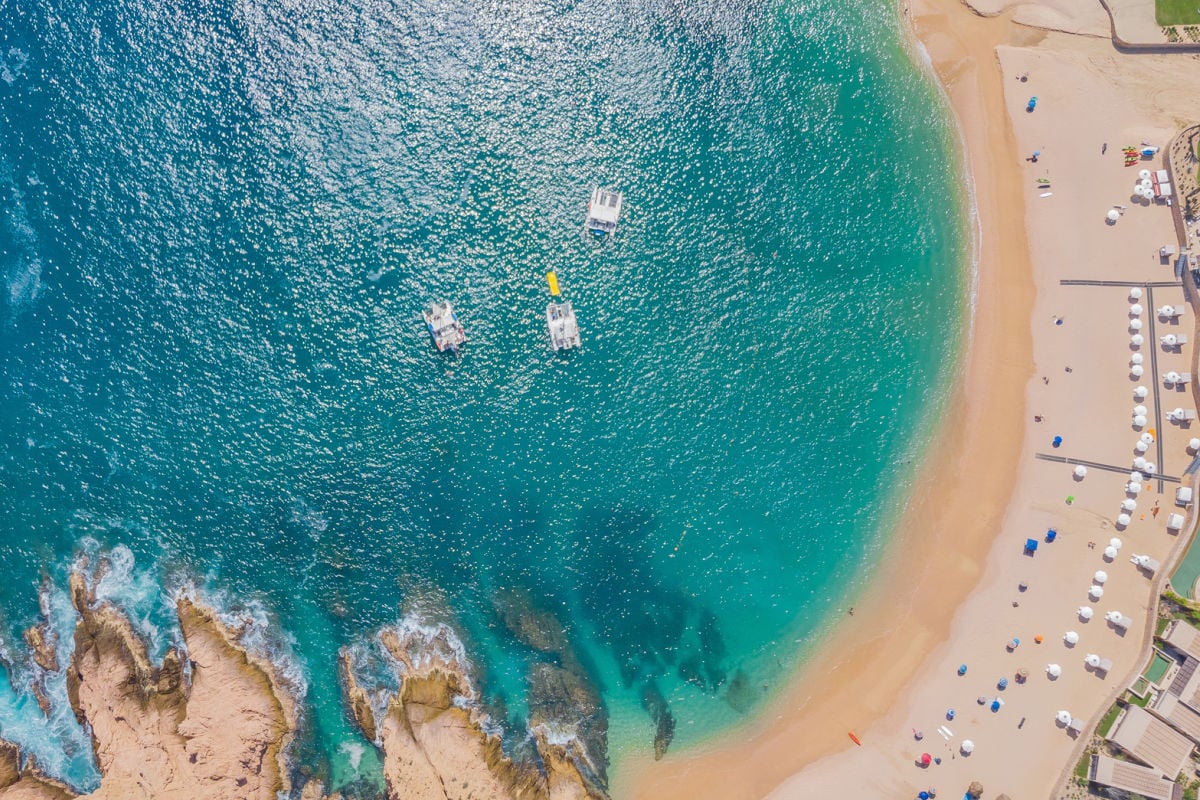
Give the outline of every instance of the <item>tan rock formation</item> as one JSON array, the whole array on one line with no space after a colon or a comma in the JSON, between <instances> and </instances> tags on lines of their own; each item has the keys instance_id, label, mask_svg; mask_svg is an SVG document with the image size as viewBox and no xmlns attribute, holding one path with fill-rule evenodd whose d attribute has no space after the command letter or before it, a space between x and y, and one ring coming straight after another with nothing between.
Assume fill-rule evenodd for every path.
<instances>
[{"instance_id":1,"label":"tan rock formation","mask_svg":"<svg viewBox=\"0 0 1200 800\"><path fill-rule=\"evenodd\" d=\"M121 611L106 603L95 604L79 574L71 578L72 599L81 617L75 632L76 651L68 678L69 697L79 719L89 725L102 778L101 787L89 797L99 800L186 800L272 800L289 786L282 755L295 725L295 709L287 694L277 687L270 671L246 654L212 612L183 598L176 606L191 665L191 685L184 683L181 653L171 651L158 669L151 664L146 647Z\"/></svg>"},{"instance_id":2,"label":"tan rock formation","mask_svg":"<svg viewBox=\"0 0 1200 800\"><path fill-rule=\"evenodd\" d=\"M0 800L68 800L76 796L65 785L39 773L35 766L30 764L22 771L20 754L17 747L7 742L0 742Z\"/></svg>"},{"instance_id":3,"label":"tan rock formation","mask_svg":"<svg viewBox=\"0 0 1200 800\"><path fill-rule=\"evenodd\" d=\"M344 653L343 669L355 717L368 736L381 744L388 795L395 800L593 800L602 800L607 796L581 772L574 753L548 741L543 733L535 732L534 743L544 768L512 760L503 753L500 738L485 732L482 719L472 711L479 699L445 641L415 643L388 629L380 637L381 644L402 667L401 688L389 702L382 720L376 720L365 690L356 683ZM420 658L414 658L414 649L419 649Z\"/></svg>"}]
</instances>

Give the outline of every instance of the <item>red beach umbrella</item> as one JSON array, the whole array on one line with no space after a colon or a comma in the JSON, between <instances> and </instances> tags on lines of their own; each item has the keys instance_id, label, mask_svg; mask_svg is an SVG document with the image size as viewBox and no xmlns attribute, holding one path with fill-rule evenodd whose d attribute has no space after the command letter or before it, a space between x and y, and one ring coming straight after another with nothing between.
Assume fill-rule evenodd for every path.
<instances>
[{"instance_id":1,"label":"red beach umbrella","mask_svg":"<svg viewBox=\"0 0 1200 800\"><path fill-rule=\"evenodd\" d=\"M932 762L932 756L928 753L923 753L920 759L922 766L929 766Z\"/></svg>"}]
</instances>

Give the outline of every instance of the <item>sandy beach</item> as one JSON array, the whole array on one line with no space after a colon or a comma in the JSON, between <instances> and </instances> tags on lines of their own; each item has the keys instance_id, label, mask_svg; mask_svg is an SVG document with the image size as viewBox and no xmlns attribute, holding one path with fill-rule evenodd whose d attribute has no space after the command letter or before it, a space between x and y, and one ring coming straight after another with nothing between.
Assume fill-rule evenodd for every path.
<instances>
[{"instance_id":1,"label":"sandy beach","mask_svg":"<svg viewBox=\"0 0 1200 800\"><path fill-rule=\"evenodd\" d=\"M1054 722L1059 708L1093 724L1139 668L1155 602L1152 580L1128 561L1134 552L1166 561L1180 542L1165 530L1177 482L1146 482L1127 530L1116 527L1140 429L1131 425L1135 386L1144 383L1155 441L1148 454L1162 475L1179 476L1191 459L1184 446L1195 433L1153 416L1194 404L1192 391L1167 388L1160 375L1191 368L1191 344L1176 352L1159 346L1158 336L1194 330L1191 308L1176 323L1156 316L1154 308L1185 302L1157 248L1176 242L1170 210L1162 204L1136 205L1130 197L1139 167L1162 168L1161 158L1126 169L1120 148L1146 142L1165 147L1179 129L1200 119L1200 64L1185 55L1122 54L1097 33L1106 23L1100 7L1076 2L988 9L986 17L953 0L921 0L905 12L948 97L963 135L978 227L978 294L966 358L944 430L933 444L888 558L872 588L761 720L711 749L671 754L660 763L636 765L617 778L614 795L643 798L908 797L932 784L955 796L972 780L1015 797L1047 797L1074 763L1081 745ZM1141 298L1144 345L1132 349L1129 286L1161 282ZM1117 472L1093 468L1079 481L1069 465L1037 458L1038 453L1113 465ZM1104 614L1115 609L1135 620L1125 636L1104 622ZM1021 554L1026 537L1042 539L1049 528L1059 535L1031 557ZM1084 668L1088 652L1114 661L1107 675ZM1110 576L1099 601L1087 596L1096 569ZM1110 563L1101 552L1114 535L1124 540L1119 556ZM1130 375L1132 353L1143 354L1145 377ZM914 763L925 751L944 760L924 770ZM1006 701L997 713L975 702L982 696ZM1113 281L1117 286L1061 285L1062 280ZM1079 606L1092 605L1097 615L1086 624L1075 615ZM1052 682L1044 672L1048 663L1061 664L1063 676ZM958 754L964 737L976 744L970 758ZM1080 633L1075 648L1061 640L1068 629ZM1115 225L1105 219L1113 206L1125 206ZM1020 667L1031 672L1026 684L1012 681ZM1039 97L1035 112L1025 111L1030 96ZM1005 649L1010 636L1022 639L1019 648Z\"/></svg>"}]
</instances>

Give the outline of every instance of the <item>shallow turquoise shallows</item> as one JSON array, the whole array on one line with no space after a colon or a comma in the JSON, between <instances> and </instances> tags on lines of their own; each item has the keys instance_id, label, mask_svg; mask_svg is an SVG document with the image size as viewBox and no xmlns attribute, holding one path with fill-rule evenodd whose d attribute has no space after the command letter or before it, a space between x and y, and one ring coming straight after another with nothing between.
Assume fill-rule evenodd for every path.
<instances>
[{"instance_id":1,"label":"shallow turquoise shallows","mask_svg":"<svg viewBox=\"0 0 1200 800\"><path fill-rule=\"evenodd\" d=\"M939 97L906 54L892 2L874 0L661 3L657 0L337 2L33 0L0 5L0 544L7 681L0 679L0 734L28 745L51 770L86 789L99 779L59 680L49 721L22 687L31 668L17 638L45 600L61 631L72 625L64 577L79 552L114 555L103 593L126 607L160 653L174 640L168 593L191 581L224 609L243 607L270 620L269 646L307 685L308 728L300 755L341 786L377 784L377 763L343 713L335 656L418 609L450 618L466 646L490 711L520 740L532 654L495 624L494 592L519 587L560 616L607 704L613 759L646 757L655 732L641 698L655 687L677 720L674 749L728 729L761 705L870 575L922 449L952 378L966 296L964 214L952 137ZM550 268L578 313L584 347L566 356L549 352L544 317ZM452 300L469 336L459 357L436 355L419 316L428 302ZM590 241L581 233L586 201L595 184L624 191L625 212L613 241Z\"/></svg>"}]
</instances>

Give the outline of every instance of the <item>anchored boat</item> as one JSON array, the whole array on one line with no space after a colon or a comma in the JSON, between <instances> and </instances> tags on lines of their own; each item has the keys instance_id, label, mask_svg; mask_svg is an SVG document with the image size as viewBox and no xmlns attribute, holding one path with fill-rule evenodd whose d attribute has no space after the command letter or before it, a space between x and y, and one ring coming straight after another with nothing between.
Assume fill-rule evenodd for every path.
<instances>
[{"instance_id":1,"label":"anchored boat","mask_svg":"<svg viewBox=\"0 0 1200 800\"><path fill-rule=\"evenodd\" d=\"M623 203L623 194L598 186L593 192L588 207L585 229L595 236L603 236L615 233Z\"/></svg>"},{"instance_id":2,"label":"anchored boat","mask_svg":"<svg viewBox=\"0 0 1200 800\"><path fill-rule=\"evenodd\" d=\"M448 301L435 302L422 313L430 334L437 349L441 352L449 351L456 352L466 339L465 330L461 324Z\"/></svg>"},{"instance_id":3,"label":"anchored boat","mask_svg":"<svg viewBox=\"0 0 1200 800\"><path fill-rule=\"evenodd\" d=\"M552 348L557 351L565 349L578 348L581 344L580 332L572 305L569 301L562 303L549 303L546 311L547 325Z\"/></svg>"}]
</instances>

